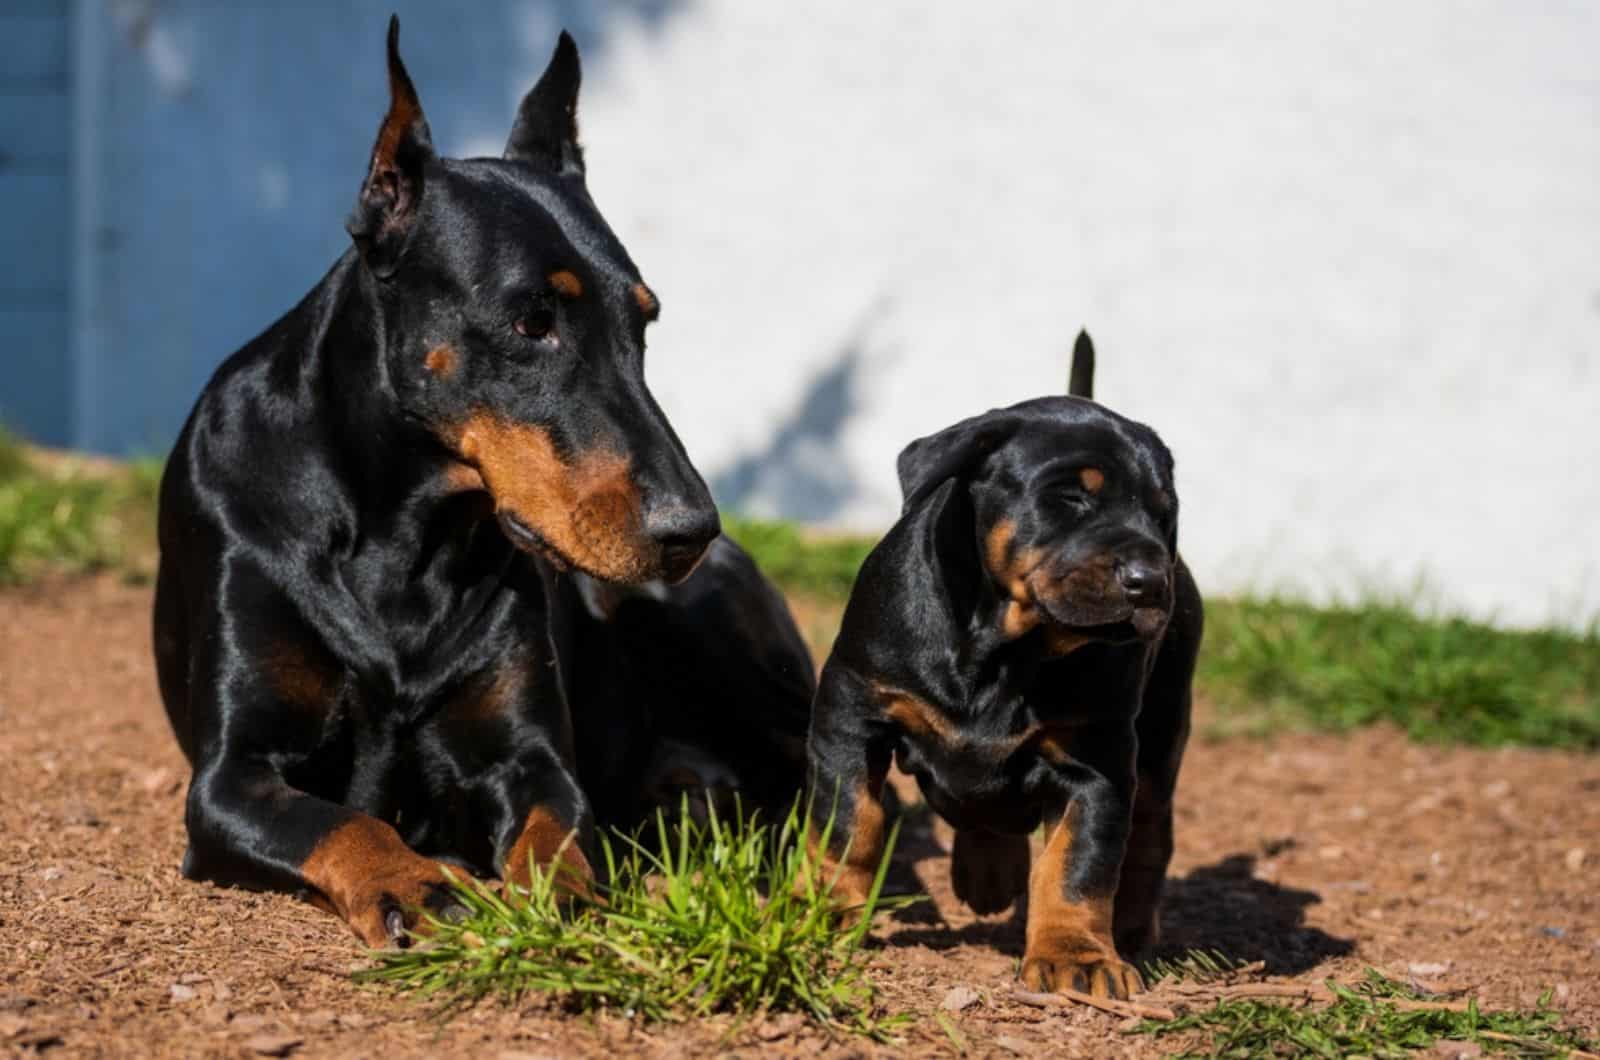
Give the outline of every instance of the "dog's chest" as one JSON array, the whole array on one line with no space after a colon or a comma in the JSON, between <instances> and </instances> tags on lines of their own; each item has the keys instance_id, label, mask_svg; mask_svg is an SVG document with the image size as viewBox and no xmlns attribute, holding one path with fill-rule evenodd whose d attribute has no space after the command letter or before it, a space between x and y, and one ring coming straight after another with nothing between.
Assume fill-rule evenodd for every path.
<instances>
[{"instance_id":1,"label":"dog's chest","mask_svg":"<svg viewBox=\"0 0 1600 1060\"><path fill-rule=\"evenodd\" d=\"M1019 705L985 712L980 718L958 717L911 697L897 697L888 704L889 717L898 723L899 733L895 754L900 769L916 777L926 799L937 812L958 827L982 827L1000 831L1027 831L1037 823L1042 803L1050 793L1052 757L1065 742L1060 728L1039 722Z\"/></svg>"}]
</instances>

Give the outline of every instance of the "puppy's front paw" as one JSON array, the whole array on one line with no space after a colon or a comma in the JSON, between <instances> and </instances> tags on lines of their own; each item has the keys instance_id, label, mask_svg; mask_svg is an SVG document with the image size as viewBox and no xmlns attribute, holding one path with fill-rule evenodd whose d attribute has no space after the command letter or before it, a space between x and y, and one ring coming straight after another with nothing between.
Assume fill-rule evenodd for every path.
<instances>
[{"instance_id":1,"label":"puppy's front paw","mask_svg":"<svg viewBox=\"0 0 1600 1060\"><path fill-rule=\"evenodd\" d=\"M1007 909L1027 887L1030 864L1030 851L1027 837L976 830L956 831L952 847L951 864L952 885L956 896L980 915L997 913Z\"/></svg>"},{"instance_id":2,"label":"puppy's front paw","mask_svg":"<svg viewBox=\"0 0 1600 1060\"><path fill-rule=\"evenodd\" d=\"M1070 990L1100 998L1125 999L1145 988L1137 969L1099 947L1087 946L1080 950L1050 953L1030 953L1024 956L1020 978L1026 988L1043 992Z\"/></svg>"}]
</instances>

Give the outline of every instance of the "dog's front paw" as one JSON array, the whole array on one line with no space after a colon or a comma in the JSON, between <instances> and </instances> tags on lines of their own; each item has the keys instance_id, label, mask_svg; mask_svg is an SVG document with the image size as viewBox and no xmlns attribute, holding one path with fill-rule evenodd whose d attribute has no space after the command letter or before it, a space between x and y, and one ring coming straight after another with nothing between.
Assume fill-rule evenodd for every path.
<instances>
[{"instance_id":1,"label":"dog's front paw","mask_svg":"<svg viewBox=\"0 0 1600 1060\"><path fill-rule=\"evenodd\" d=\"M408 946L413 935L427 934L429 930L428 916L443 920L460 919L469 911L459 902L439 866L428 859L418 858L416 864L385 872L356 894L343 915L355 933L368 945L374 947L393 945L403 948Z\"/></svg>"},{"instance_id":2,"label":"dog's front paw","mask_svg":"<svg viewBox=\"0 0 1600 1060\"><path fill-rule=\"evenodd\" d=\"M1144 988L1142 978L1133 966L1101 948L1086 946L1083 950L1049 953L1030 953L1024 956L1020 978L1027 989L1045 992L1068 990L1101 998L1125 999Z\"/></svg>"},{"instance_id":3,"label":"dog's front paw","mask_svg":"<svg viewBox=\"0 0 1600 1060\"><path fill-rule=\"evenodd\" d=\"M956 896L980 915L998 913L1008 908L1027 887L1030 864L1030 851L1028 837L976 830L961 830L956 832L952 847L951 862L952 885Z\"/></svg>"}]
</instances>

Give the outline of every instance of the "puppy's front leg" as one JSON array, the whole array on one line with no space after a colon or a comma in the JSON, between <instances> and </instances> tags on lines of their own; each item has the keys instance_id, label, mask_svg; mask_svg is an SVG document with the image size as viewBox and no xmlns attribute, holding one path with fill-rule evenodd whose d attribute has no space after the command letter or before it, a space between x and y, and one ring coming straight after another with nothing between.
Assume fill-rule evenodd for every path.
<instances>
[{"instance_id":1,"label":"puppy's front leg","mask_svg":"<svg viewBox=\"0 0 1600 1060\"><path fill-rule=\"evenodd\" d=\"M830 664L823 670L813 714L808 748L807 843L814 851L826 834L827 842L821 852L821 885L831 888L836 905L844 910L865 904L883 854L885 839L885 813L881 794L893 749L876 701L865 684L844 668Z\"/></svg>"},{"instance_id":2,"label":"puppy's front leg","mask_svg":"<svg viewBox=\"0 0 1600 1060\"><path fill-rule=\"evenodd\" d=\"M1102 997L1124 998L1143 987L1138 972L1119 957L1113 939L1114 900L1129 831L1133 783L1130 753L1128 775L1113 778L1085 763L1062 756L1056 767L1070 794L1058 812L1046 814L1046 846L1030 872L1026 947L1020 976L1027 988L1045 991L1069 989Z\"/></svg>"}]
</instances>

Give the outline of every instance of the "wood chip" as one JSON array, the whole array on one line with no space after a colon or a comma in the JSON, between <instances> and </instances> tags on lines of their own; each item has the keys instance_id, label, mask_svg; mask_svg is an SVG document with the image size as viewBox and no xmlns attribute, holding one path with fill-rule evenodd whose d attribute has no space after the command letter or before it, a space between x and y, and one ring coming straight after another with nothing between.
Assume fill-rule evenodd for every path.
<instances>
[{"instance_id":1,"label":"wood chip","mask_svg":"<svg viewBox=\"0 0 1600 1060\"><path fill-rule=\"evenodd\" d=\"M1101 998L1071 990L1059 990L1053 993L1041 993L1014 988L1010 996L1020 1003L1034 1007L1067 1007L1075 1004L1088 1006L1113 1014L1169 1021L1177 1018L1177 1013L1171 1009L1135 1002Z\"/></svg>"},{"instance_id":2,"label":"wood chip","mask_svg":"<svg viewBox=\"0 0 1600 1060\"><path fill-rule=\"evenodd\" d=\"M948 1012L958 1013L980 1002L982 997L977 991L966 985L959 985L950 989L946 994L941 1003L941 1009Z\"/></svg>"}]
</instances>

